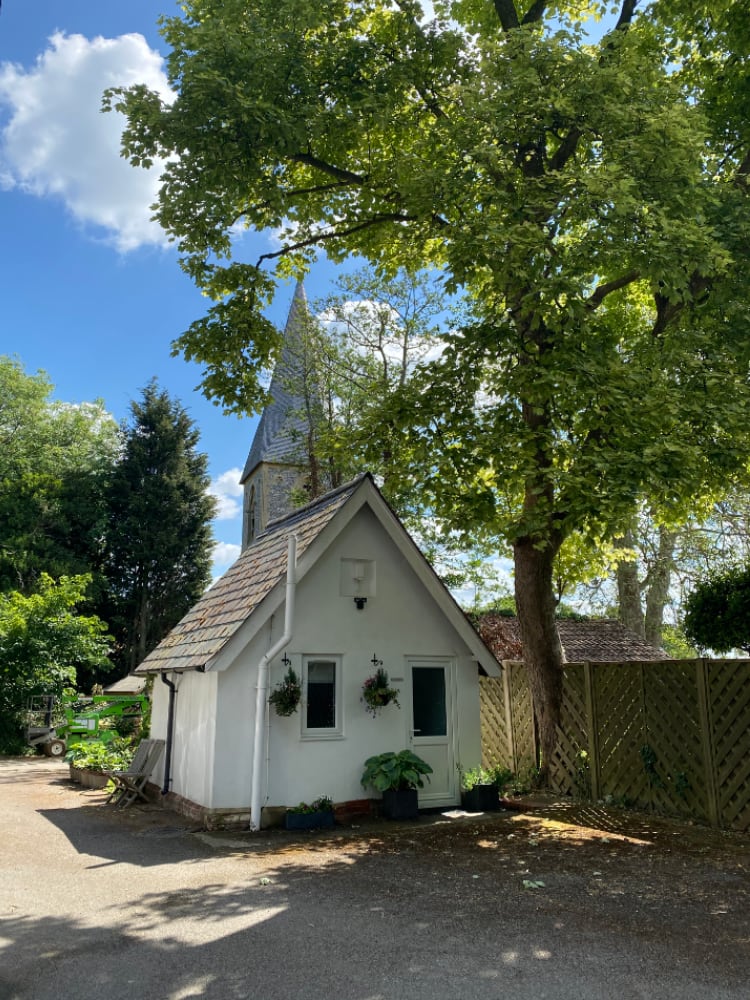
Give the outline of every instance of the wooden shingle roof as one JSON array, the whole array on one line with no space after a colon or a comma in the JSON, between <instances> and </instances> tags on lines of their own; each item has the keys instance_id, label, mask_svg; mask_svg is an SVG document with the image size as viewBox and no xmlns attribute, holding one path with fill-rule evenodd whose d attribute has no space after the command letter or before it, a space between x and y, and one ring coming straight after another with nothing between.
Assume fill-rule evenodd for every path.
<instances>
[{"instance_id":1,"label":"wooden shingle roof","mask_svg":"<svg viewBox=\"0 0 750 1000\"><path fill-rule=\"evenodd\" d=\"M268 525L266 529L241 555L225 574L216 582L137 668L137 674L164 671L183 671L206 667L280 581L286 578L288 535L293 532L297 537L297 558L301 557L312 542L345 504L365 477L360 477Z\"/></svg>"},{"instance_id":2,"label":"wooden shingle roof","mask_svg":"<svg viewBox=\"0 0 750 1000\"><path fill-rule=\"evenodd\" d=\"M615 662L670 659L667 653L652 646L617 620L605 619L581 621L573 619L558 619L557 626L565 662ZM519 623L516 618L494 614L482 615L477 625L478 632L498 660L522 661L523 657Z\"/></svg>"}]
</instances>

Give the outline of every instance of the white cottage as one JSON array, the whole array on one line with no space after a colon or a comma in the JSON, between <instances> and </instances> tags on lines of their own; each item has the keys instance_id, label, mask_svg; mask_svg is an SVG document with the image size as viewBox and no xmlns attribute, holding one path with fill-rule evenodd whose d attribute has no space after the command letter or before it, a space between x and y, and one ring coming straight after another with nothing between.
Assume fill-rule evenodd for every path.
<instances>
[{"instance_id":1,"label":"white cottage","mask_svg":"<svg viewBox=\"0 0 750 1000\"><path fill-rule=\"evenodd\" d=\"M274 400L264 414L245 471L244 551L236 562L138 668L138 674L155 674L151 734L167 741L159 781L173 805L209 824L249 822L257 828L276 821L287 807L325 795L347 809L362 808L375 793L360 784L364 761L373 754L409 747L433 767L431 779L419 793L420 808L456 806L460 800L458 765L475 766L481 760L479 675L500 676L498 664L367 474L293 510L288 489L304 476L304 465L292 453L297 435L289 433L293 401L287 392L274 394L274 385L293 368L289 348L304 299L298 286L286 332L285 350L270 389ZM387 705L373 718L362 699L363 685L381 663L398 692L399 705ZM299 709L288 718L277 715L267 699L290 666L303 682ZM279 497L288 510L271 521L266 518L278 511Z\"/></svg>"}]
</instances>

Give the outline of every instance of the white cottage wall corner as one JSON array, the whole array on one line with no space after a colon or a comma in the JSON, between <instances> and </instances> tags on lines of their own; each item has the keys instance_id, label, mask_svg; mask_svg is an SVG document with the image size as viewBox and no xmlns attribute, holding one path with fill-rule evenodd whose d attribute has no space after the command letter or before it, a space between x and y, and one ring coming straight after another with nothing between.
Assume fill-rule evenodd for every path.
<instances>
[{"instance_id":1,"label":"white cottage wall corner","mask_svg":"<svg viewBox=\"0 0 750 1000\"><path fill-rule=\"evenodd\" d=\"M217 690L217 677L192 671L168 675L176 686L174 728L175 736L172 749L170 792L190 801L211 808L215 746ZM151 736L166 740L169 691L158 674L154 679L154 686L152 695ZM151 783L163 785L165 759L163 754L157 769L151 777Z\"/></svg>"}]
</instances>

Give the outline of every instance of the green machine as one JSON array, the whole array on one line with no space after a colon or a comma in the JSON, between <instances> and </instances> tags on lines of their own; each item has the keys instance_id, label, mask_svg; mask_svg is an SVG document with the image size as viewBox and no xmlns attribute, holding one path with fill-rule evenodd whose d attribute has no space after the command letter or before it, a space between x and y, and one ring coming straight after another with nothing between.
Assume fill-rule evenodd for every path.
<instances>
[{"instance_id":1,"label":"green machine","mask_svg":"<svg viewBox=\"0 0 750 1000\"><path fill-rule=\"evenodd\" d=\"M80 742L109 742L118 737L117 722L121 720L138 720L144 713L148 703L147 695L118 695L113 694L88 697L57 698L47 695L32 698L27 715L26 739L31 746L40 747L47 756L60 757L64 755L69 744Z\"/></svg>"}]
</instances>

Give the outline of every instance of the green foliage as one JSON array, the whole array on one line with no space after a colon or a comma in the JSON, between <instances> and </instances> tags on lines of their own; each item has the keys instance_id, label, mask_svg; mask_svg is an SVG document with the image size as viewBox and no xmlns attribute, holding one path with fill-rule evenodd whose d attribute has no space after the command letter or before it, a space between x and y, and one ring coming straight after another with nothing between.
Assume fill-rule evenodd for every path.
<instances>
[{"instance_id":1,"label":"green foliage","mask_svg":"<svg viewBox=\"0 0 750 1000\"><path fill-rule=\"evenodd\" d=\"M108 581L108 620L117 640L116 659L124 673L135 668L197 600L209 583L212 540L210 523L214 510L214 499L208 495L207 456L197 451L199 434L183 407L152 382L143 390L142 401L131 403L132 421L123 431L123 451L108 487L105 573Z\"/></svg>"},{"instance_id":2,"label":"green foliage","mask_svg":"<svg viewBox=\"0 0 750 1000\"><path fill-rule=\"evenodd\" d=\"M375 717L380 709L391 703L400 708L398 700L399 690L389 686L389 680L388 673L381 667L377 667L376 673L365 680L362 691L362 700L366 707L367 711Z\"/></svg>"},{"instance_id":3,"label":"green foliage","mask_svg":"<svg viewBox=\"0 0 750 1000\"><path fill-rule=\"evenodd\" d=\"M117 425L100 402L71 405L52 401L53 387L44 373L27 375L18 361L0 355L0 590L19 590L30 594L35 588L42 571L52 576L98 573L101 567L103 530L106 519L104 497L107 480L116 458L119 443ZM100 584L94 580L94 594Z\"/></svg>"},{"instance_id":4,"label":"green foliage","mask_svg":"<svg viewBox=\"0 0 750 1000\"><path fill-rule=\"evenodd\" d=\"M131 739L115 739L105 743L94 741L84 741L72 744L67 751L65 758L73 767L99 772L104 772L116 770L127 770L133 758L135 751L135 745Z\"/></svg>"},{"instance_id":5,"label":"green foliage","mask_svg":"<svg viewBox=\"0 0 750 1000\"><path fill-rule=\"evenodd\" d=\"M464 771L459 764L458 768L462 789L469 791L478 785L495 785L500 792L513 781L514 777L512 770L500 765L489 768L484 768L480 766Z\"/></svg>"},{"instance_id":6,"label":"green foliage","mask_svg":"<svg viewBox=\"0 0 750 1000\"><path fill-rule=\"evenodd\" d=\"M297 806L291 807L286 811L293 814L311 814L321 812L329 812L333 810L333 800L327 796L321 796L310 803L300 802Z\"/></svg>"},{"instance_id":7,"label":"green foliage","mask_svg":"<svg viewBox=\"0 0 750 1000\"><path fill-rule=\"evenodd\" d=\"M661 632L661 645L665 652L673 659L690 659L694 658L698 655L696 649L688 640L682 628L677 625L663 625Z\"/></svg>"},{"instance_id":8,"label":"green foliage","mask_svg":"<svg viewBox=\"0 0 750 1000\"><path fill-rule=\"evenodd\" d=\"M301 683L294 669L290 665L283 679L274 689L267 700L275 709L277 716L291 716L296 711L302 696L302 688Z\"/></svg>"},{"instance_id":9,"label":"green foliage","mask_svg":"<svg viewBox=\"0 0 750 1000\"><path fill-rule=\"evenodd\" d=\"M373 756L366 760L361 782L365 788L372 787L377 791L414 789L424 787L424 777L428 777L432 772L432 767L408 749L397 752L387 752Z\"/></svg>"},{"instance_id":10,"label":"green foliage","mask_svg":"<svg viewBox=\"0 0 750 1000\"><path fill-rule=\"evenodd\" d=\"M24 713L31 697L42 694L61 695L66 687L75 685L77 668L105 669L111 666L108 659L109 639L106 626L97 617L78 614L76 610L86 599L86 590L90 583L90 577L62 577L56 582L45 574L41 574L38 592L27 596L18 592L0 594L0 751L15 752L23 746Z\"/></svg>"},{"instance_id":11,"label":"green foliage","mask_svg":"<svg viewBox=\"0 0 750 1000\"><path fill-rule=\"evenodd\" d=\"M385 276L432 267L469 302L468 316L445 331L441 355L424 359L376 418L394 452L392 493L405 497L418 484L420 500L444 524L483 540L501 537L514 549L517 603L526 643L545 760L551 759L559 710L559 647L554 633L555 558L568 537L615 538L640 498L656 498L672 520L746 464L748 452L750 313L740 290L750 281L748 183L750 89L744 70L748 34L737 3L637 4L530 4L523 16L515 3L442 2L430 23L412 3L284 0L191 0L163 23L175 100L168 104L142 86L114 92L108 100L127 115L123 151L137 164L168 157L156 215L179 243L185 269L216 303L176 346L204 365L206 390L230 409L256 408L260 395L254 374L269 362L277 345L261 316L277 280L305 269L319 247L335 262L359 255ZM232 262L232 235L238 223L257 230L281 228L282 247L251 264ZM594 39L592 18L602 20Z\"/></svg>"},{"instance_id":12,"label":"green foliage","mask_svg":"<svg viewBox=\"0 0 750 1000\"><path fill-rule=\"evenodd\" d=\"M750 566L735 569L705 581L689 594L684 603L683 627L686 637L699 648L704 650L711 649L718 653L726 653L739 648L750 655Z\"/></svg>"}]
</instances>

